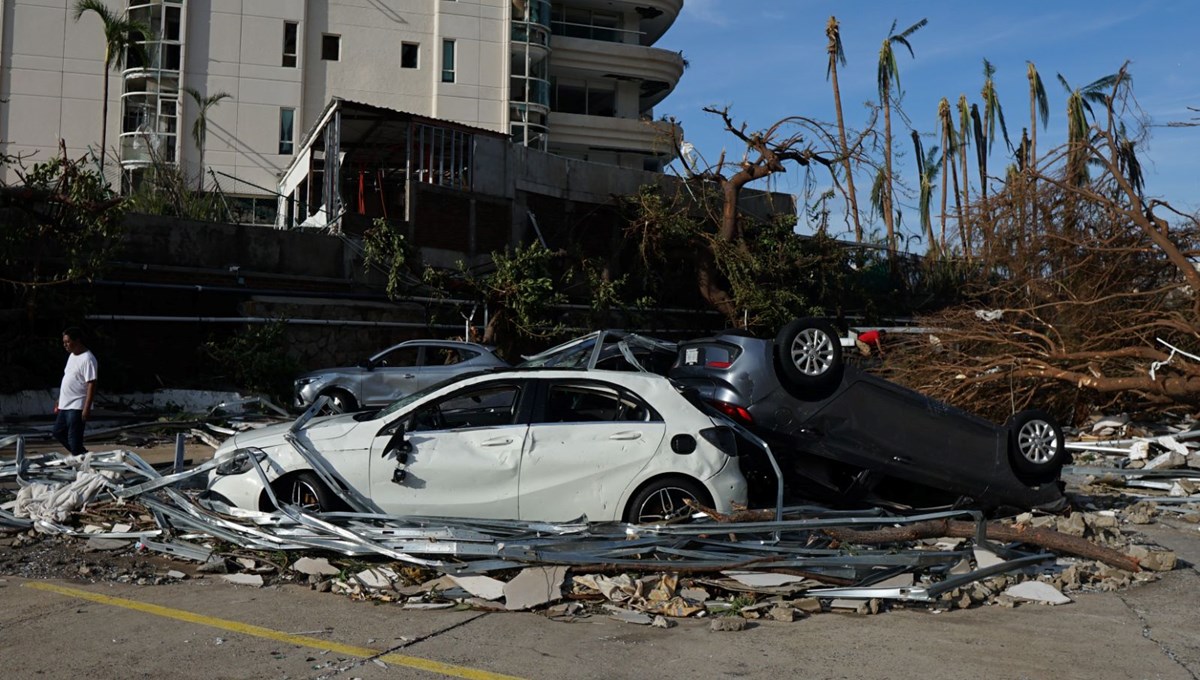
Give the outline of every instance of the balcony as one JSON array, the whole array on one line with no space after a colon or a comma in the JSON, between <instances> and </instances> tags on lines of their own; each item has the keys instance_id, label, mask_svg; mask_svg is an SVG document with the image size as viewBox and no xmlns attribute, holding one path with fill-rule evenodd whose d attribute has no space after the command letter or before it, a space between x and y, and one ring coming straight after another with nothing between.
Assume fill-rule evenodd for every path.
<instances>
[{"instance_id":1,"label":"balcony","mask_svg":"<svg viewBox=\"0 0 1200 680\"><path fill-rule=\"evenodd\" d=\"M681 137L683 133L678 126L662 121L637 120L552 112L549 116L550 144L552 148L595 148L663 157L674 157L673 135Z\"/></svg>"},{"instance_id":2,"label":"balcony","mask_svg":"<svg viewBox=\"0 0 1200 680\"><path fill-rule=\"evenodd\" d=\"M683 7L683 0L562 0L562 5L568 8L589 9L606 12L636 13L641 19L637 31L614 31L605 27L594 27L598 32L588 36L570 32L563 32L569 22L554 26L556 40L560 33L567 37L573 37L612 42L630 42L644 46L649 46L656 43L675 21Z\"/></svg>"},{"instance_id":3,"label":"balcony","mask_svg":"<svg viewBox=\"0 0 1200 680\"><path fill-rule=\"evenodd\" d=\"M602 77L641 83L639 110L644 111L651 109L671 92L678 83L684 71L684 60L679 52L637 45L614 44L563 36L554 36L553 43L554 52L551 67L552 74L561 77L589 78Z\"/></svg>"}]
</instances>

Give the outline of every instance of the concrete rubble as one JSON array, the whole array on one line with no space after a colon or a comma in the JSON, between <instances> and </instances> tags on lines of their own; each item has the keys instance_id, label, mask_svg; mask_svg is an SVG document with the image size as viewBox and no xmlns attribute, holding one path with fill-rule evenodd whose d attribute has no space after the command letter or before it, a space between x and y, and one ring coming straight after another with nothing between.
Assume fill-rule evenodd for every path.
<instances>
[{"instance_id":1,"label":"concrete rubble","mask_svg":"<svg viewBox=\"0 0 1200 680\"><path fill-rule=\"evenodd\" d=\"M725 523L702 517L690 523L643 526L580 520L558 523L383 516L349 512L316 514L283 503L275 512L249 512L205 500L189 481L203 479L211 462L167 476L128 451L93 453L81 458L57 455L0 463L0 536L14 548L52 541L73 542L91 554L165 555L180 564L179 569L137 571L108 577L139 583L163 583L212 573L234 584L259 586L293 582L356 599L390 602L411 610L467 606L485 610L538 610L556 619L600 615L639 625L668 627L671 619L712 617L712 631L740 631L749 620L791 623L828 611L871 616L899 606L939 610L989 605L1018 606L1023 602L1068 603L1073 593L1130 587L1176 567L1176 556L1138 537L1137 529L1166 511L1183 518L1200 516L1192 497L1169 496L1171 488L1131 486L1132 481L1170 479L1184 489L1200 472L1189 464L1200 459L1200 438L1186 434L1125 437L1124 466L1072 467L1070 473L1085 475L1087 488L1109 488L1114 480L1138 491L1131 497L1081 494L1073 512L1059 516L1027 512L1001 523L1014 530L1076 538L1121 557L1141 571L1130 571L1075 554L1049 551L1027 541L988 540L982 514L964 510L894 514L878 509L848 511L812 506L786 507L780 520ZM895 530L938 521L975 523L974 533L867 544L837 539L838 531ZM1075 448L1077 462L1093 463L1118 456L1111 435L1131 426L1113 418L1103 445L1083 441L1088 448ZM66 499L31 514L19 498L36 486L41 497ZM82 576L102 576L94 566L82 565Z\"/></svg>"}]
</instances>

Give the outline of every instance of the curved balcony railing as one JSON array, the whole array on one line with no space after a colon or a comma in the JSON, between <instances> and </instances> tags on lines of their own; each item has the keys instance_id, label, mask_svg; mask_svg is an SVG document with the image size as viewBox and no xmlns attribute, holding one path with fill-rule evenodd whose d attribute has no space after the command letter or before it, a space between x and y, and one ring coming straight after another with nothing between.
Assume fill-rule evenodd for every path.
<instances>
[{"instance_id":1,"label":"curved balcony railing","mask_svg":"<svg viewBox=\"0 0 1200 680\"><path fill-rule=\"evenodd\" d=\"M182 43L178 41L154 40L140 41L145 51L145 61L134 52L128 52L126 57L124 73L125 77L143 77L152 73L178 74L182 68Z\"/></svg>"},{"instance_id":2,"label":"curved balcony railing","mask_svg":"<svg viewBox=\"0 0 1200 680\"><path fill-rule=\"evenodd\" d=\"M176 159L176 135L170 134L159 134L143 131L121 133L120 140L121 163L128 167L140 167L150 165L156 162L174 163Z\"/></svg>"},{"instance_id":3,"label":"curved balcony railing","mask_svg":"<svg viewBox=\"0 0 1200 680\"><path fill-rule=\"evenodd\" d=\"M528 104L539 106L548 112L550 107L550 83L546 80L534 77L516 76L510 76L510 102Z\"/></svg>"}]
</instances>

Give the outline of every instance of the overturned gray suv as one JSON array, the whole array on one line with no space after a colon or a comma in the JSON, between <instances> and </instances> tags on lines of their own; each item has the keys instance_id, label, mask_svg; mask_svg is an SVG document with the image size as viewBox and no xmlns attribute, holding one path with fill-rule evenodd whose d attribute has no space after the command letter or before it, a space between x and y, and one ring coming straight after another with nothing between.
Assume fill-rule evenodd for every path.
<instances>
[{"instance_id":1,"label":"overturned gray suv","mask_svg":"<svg viewBox=\"0 0 1200 680\"><path fill-rule=\"evenodd\" d=\"M360 362L357 366L324 369L307 373L296 379L294 407L307 408L321 396L329 396L327 407L330 412L348 412L385 406L399 398L459 374L486 368L509 366L504 360L495 355L495 348L474 343L444 340L410 340L394 345Z\"/></svg>"}]
</instances>

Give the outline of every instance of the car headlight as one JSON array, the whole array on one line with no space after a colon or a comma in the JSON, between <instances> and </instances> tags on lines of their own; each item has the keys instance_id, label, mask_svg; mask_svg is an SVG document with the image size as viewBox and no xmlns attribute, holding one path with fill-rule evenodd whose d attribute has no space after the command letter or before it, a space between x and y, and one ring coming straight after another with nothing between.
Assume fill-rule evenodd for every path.
<instances>
[{"instance_id":1,"label":"car headlight","mask_svg":"<svg viewBox=\"0 0 1200 680\"><path fill-rule=\"evenodd\" d=\"M215 474L220 476L235 475L241 474L250 470L253 466L251 456L260 463L269 456L259 448L247 448L234 451L229 458L215 468Z\"/></svg>"},{"instance_id":2,"label":"car headlight","mask_svg":"<svg viewBox=\"0 0 1200 680\"><path fill-rule=\"evenodd\" d=\"M319 376L311 376L309 377L304 377L300 378L295 381L295 385L297 388L312 384L324 379Z\"/></svg>"}]
</instances>

